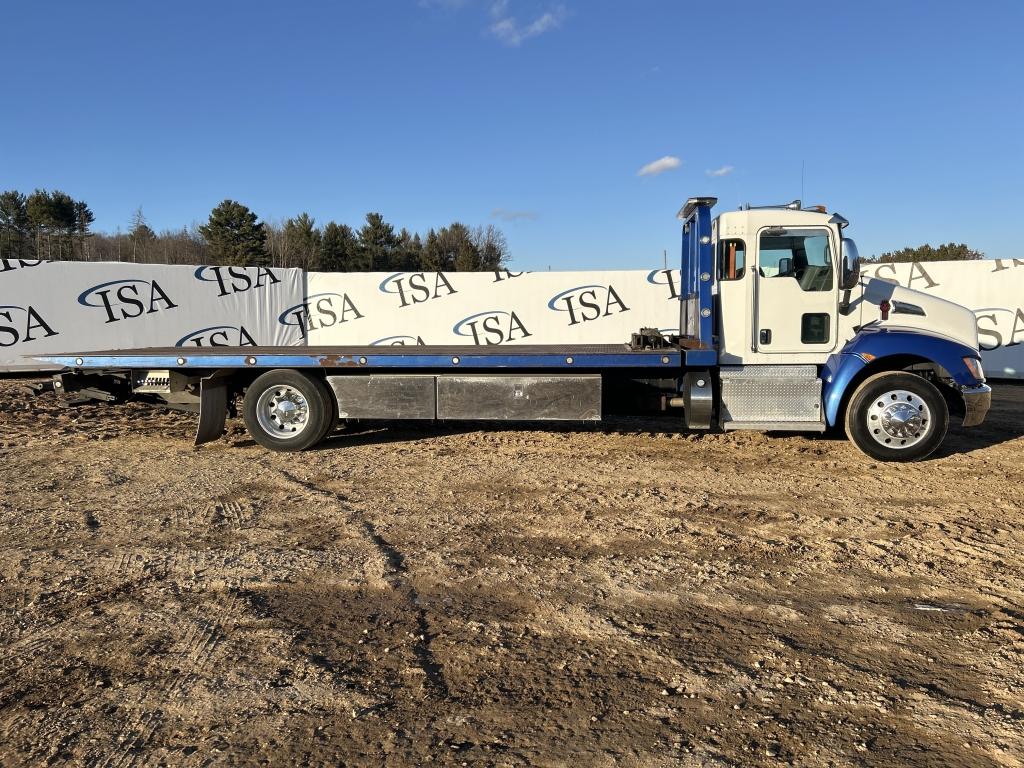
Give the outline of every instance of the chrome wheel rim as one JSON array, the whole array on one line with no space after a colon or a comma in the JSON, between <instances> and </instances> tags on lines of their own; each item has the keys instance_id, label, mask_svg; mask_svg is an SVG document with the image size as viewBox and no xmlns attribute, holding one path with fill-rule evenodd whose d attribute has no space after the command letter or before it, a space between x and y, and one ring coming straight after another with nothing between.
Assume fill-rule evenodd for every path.
<instances>
[{"instance_id":1,"label":"chrome wheel rim","mask_svg":"<svg viewBox=\"0 0 1024 768\"><path fill-rule=\"evenodd\" d=\"M876 442L886 447L899 450L910 448L923 440L931 430L932 416L926 403L918 394L905 390L892 390L876 396L867 410L866 421L869 433Z\"/></svg>"},{"instance_id":2,"label":"chrome wheel rim","mask_svg":"<svg viewBox=\"0 0 1024 768\"><path fill-rule=\"evenodd\" d=\"M309 420L309 407L305 396L297 389L288 385L275 385L263 391L258 398L256 412L258 422L264 432L278 439L292 439L298 437L307 427Z\"/></svg>"}]
</instances>

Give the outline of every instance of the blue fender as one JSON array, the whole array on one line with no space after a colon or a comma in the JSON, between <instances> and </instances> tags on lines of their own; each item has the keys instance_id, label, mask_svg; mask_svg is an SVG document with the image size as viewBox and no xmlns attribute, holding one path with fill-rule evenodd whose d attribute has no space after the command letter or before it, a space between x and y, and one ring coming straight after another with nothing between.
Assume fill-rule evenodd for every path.
<instances>
[{"instance_id":1,"label":"blue fender","mask_svg":"<svg viewBox=\"0 0 1024 768\"><path fill-rule=\"evenodd\" d=\"M835 427L843 399L851 383L869 363L875 364L887 357L911 355L934 363L945 369L961 388L975 387L981 384L963 361L964 357L979 358L977 350L949 339L916 331L870 326L861 330L839 352L829 357L822 372L823 394L826 422Z\"/></svg>"}]
</instances>

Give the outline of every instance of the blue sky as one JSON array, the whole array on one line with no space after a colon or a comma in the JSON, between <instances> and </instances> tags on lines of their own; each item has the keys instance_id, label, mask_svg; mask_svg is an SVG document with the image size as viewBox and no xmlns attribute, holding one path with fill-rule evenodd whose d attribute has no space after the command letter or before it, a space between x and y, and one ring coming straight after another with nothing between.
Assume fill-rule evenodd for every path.
<instances>
[{"instance_id":1,"label":"blue sky","mask_svg":"<svg viewBox=\"0 0 1024 768\"><path fill-rule=\"evenodd\" d=\"M366 211L379 210L391 222L422 231L457 219L472 224L496 223L506 231L517 269L639 268L660 265L663 248L678 262L677 209L688 195L716 194L721 208L787 201L800 195L802 163L806 204L823 203L847 216L864 255L927 242L964 241L996 258L1024 257L1016 228L1024 203L1024 56L1019 40L1024 2L693 3L685 1L411 0L335 3L231 2L5 3L2 39L8 64L0 132L0 188L60 188L92 205L99 229L125 228L138 205L156 230L202 220L223 197L239 199L265 218L281 219L306 210L320 222L332 219L358 225ZM642 167L669 159L642 176Z\"/></svg>"}]
</instances>

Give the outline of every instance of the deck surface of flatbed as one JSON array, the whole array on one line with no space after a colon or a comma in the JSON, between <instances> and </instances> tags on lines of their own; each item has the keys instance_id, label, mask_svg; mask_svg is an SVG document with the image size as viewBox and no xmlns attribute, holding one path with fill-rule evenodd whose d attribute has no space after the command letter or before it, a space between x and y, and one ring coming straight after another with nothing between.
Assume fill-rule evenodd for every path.
<instances>
[{"instance_id":1,"label":"deck surface of flatbed","mask_svg":"<svg viewBox=\"0 0 1024 768\"><path fill-rule=\"evenodd\" d=\"M499 345L381 345L265 346L156 347L60 353L63 358L75 354L81 357L106 356L169 356L193 355L214 356L303 354L313 356L405 355L417 353L426 354L463 354L514 355L579 353L606 354L638 353L627 344L615 344Z\"/></svg>"},{"instance_id":2,"label":"deck surface of flatbed","mask_svg":"<svg viewBox=\"0 0 1024 768\"><path fill-rule=\"evenodd\" d=\"M86 369L107 368L271 368L275 367L360 368L606 368L670 368L693 362L694 354L709 355L707 350L682 350L676 347L636 350L625 344L560 344L556 345L494 345L366 346L358 345L312 346L163 347L36 355L34 359L68 368Z\"/></svg>"}]
</instances>

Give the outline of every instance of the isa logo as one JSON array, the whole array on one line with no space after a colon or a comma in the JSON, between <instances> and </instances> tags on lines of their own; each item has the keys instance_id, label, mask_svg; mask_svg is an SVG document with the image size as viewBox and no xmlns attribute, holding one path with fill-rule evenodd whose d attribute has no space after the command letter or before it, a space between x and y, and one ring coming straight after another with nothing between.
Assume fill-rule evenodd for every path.
<instances>
[{"instance_id":1,"label":"isa logo","mask_svg":"<svg viewBox=\"0 0 1024 768\"><path fill-rule=\"evenodd\" d=\"M549 300L548 308L554 311L565 312L569 320L568 325L571 326L630 311L612 285L584 285L571 288L556 295Z\"/></svg>"},{"instance_id":2,"label":"isa logo","mask_svg":"<svg viewBox=\"0 0 1024 768\"><path fill-rule=\"evenodd\" d=\"M424 346L425 343L421 336L399 335L387 337L371 342L370 346Z\"/></svg>"},{"instance_id":3,"label":"isa logo","mask_svg":"<svg viewBox=\"0 0 1024 768\"><path fill-rule=\"evenodd\" d=\"M44 262L41 260L12 259L0 259L0 273L11 271L17 269L38 266Z\"/></svg>"},{"instance_id":4,"label":"isa logo","mask_svg":"<svg viewBox=\"0 0 1024 768\"><path fill-rule=\"evenodd\" d=\"M519 277L528 273L523 271L519 272L513 272L507 269L494 270L494 278L491 282L500 282Z\"/></svg>"},{"instance_id":5,"label":"isa logo","mask_svg":"<svg viewBox=\"0 0 1024 768\"><path fill-rule=\"evenodd\" d=\"M400 308L406 307L451 295L458 292L442 272L428 273L421 272L415 273L399 273L389 274L379 285L379 290L383 293L399 296Z\"/></svg>"},{"instance_id":6,"label":"isa logo","mask_svg":"<svg viewBox=\"0 0 1024 768\"><path fill-rule=\"evenodd\" d=\"M347 294L341 294L328 292L307 296L303 302L285 310L279 316L278 321L281 325L299 328L304 338L312 331L328 328L365 317Z\"/></svg>"},{"instance_id":7,"label":"isa logo","mask_svg":"<svg viewBox=\"0 0 1024 768\"><path fill-rule=\"evenodd\" d=\"M667 286L668 300L678 299L680 296L679 289L680 275L678 270L663 269L659 270L653 270L649 272L646 279L648 283L655 285L662 285Z\"/></svg>"},{"instance_id":8,"label":"isa logo","mask_svg":"<svg viewBox=\"0 0 1024 768\"><path fill-rule=\"evenodd\" d=\"M47 322L39 312L30 305L25 307L13 305L0 306L0 347L10 347L20 343L24 343L34 341L39 338L47 338L59 335Z\"/></svg>"},{"instance_id":9,"label":"isa logo","mask_svg":"<svg viewBox=\"0 0 1024 768\"><path fill-rule=\"evenodd\" d=\"M1005 346L1014 346L1024 343L1024 306L1015 309L1007 308L986 308L974 310L978 325L979 341L980 350L989 351Z\"/></svg>"},{"instance_id":10,"label":"isa logo","mask_svg":"<svg viewBox=\"0 0 1024 768\"><path fill-rule=\"evenodd\" d=\"M1024 267L1024 259L1013 258L1008 266L1005 262L1007 260L995 259L994 262L995 266L991 271L992 273L1018 267Z\"/></svg>"},{"instance_id":11,"label":"isa logo","mask_svg":"<svg viewBox=\"0 0 1024 768\"><path fill-rule=\"evenodd\" d=\"M78 296L78 304L89 307L102 308L106 315L105 324L114 323L147 315L174 308L178 306L162 288L156 280L130 279L112 281L95 286L84 291Z\"/></svg>"},{"instance_id":12,"label":"isa logo","mask_svg":"<svg viewBox=\"0 0 1024 768\"><path fill-rule=\"evenodd\" d=\"M257 342L243 325L236 326L220 325L196 330L184 336L175 343L176 347L192 346L201 347L248 346L257 346Z\"/></svg>"},{"instance_id":13,"label":"isa logo","mask_svg":"<svg viewBox=\"0 0 1024 768\"><path fill-rule=\"evenodd\" d=\"M245 292L282 282L270 269L265 267L247 268L241 267L201 266L196 269L194 276L198 280L217 284L219 298L232 294Z\"/></svg>"},{"instance_id":14,"label":"isa logo","mask_svg":"<svg viewBox=\"0 0 1024 768\"><path fill-rule=\"evenodd\" d=\"M496 345L515 341L533 336L515 312L493 310L472 315L461 320L453 327L453 331L456 335L472 339L474 345Z\"/></svg>"}]
</instances>

